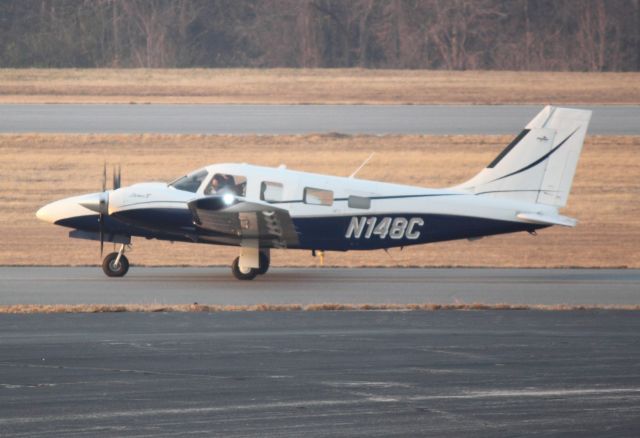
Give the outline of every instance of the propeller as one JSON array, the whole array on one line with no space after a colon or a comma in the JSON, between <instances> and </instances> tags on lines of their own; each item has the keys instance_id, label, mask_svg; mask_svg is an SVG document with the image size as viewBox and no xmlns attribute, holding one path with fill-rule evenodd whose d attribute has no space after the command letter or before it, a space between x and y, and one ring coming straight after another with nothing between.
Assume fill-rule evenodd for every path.
<instances>
[{"instance_id":1,"label":"propeller","mask_svg":"<svg viewBox=\"0 0 640 438\"><path fill-rule=\"evenodd\" d=\"M109 214L108 210L109 204L109 193L106 186L107 178L107 165L104 161L102 175L102 191L94 198L81 203L83 206L98 213L99 232L100 238L100 254L103 255L105 230L105 215ZM113 190L118 190L121 186L121 169L119 164L118 166L114 166L112 182L113 182Z\"/></svg>"},{"instance_id":2,"label":"propeller","mask_svg":"<svg viewBox=\"0 0 640 438\"><path fill-rule=\"evenodd\" d=\"M106 181L107 167L105 162L103 166L102 192L100 196L99 221L100 245L100 255L103 256L104 246L104 218L105 214L108 214L108 209L109 195L106 191ZM114 191L121 187L121 168L119 164L113 168L112 179L112 185Z\"/></svg>"}]
</instances>

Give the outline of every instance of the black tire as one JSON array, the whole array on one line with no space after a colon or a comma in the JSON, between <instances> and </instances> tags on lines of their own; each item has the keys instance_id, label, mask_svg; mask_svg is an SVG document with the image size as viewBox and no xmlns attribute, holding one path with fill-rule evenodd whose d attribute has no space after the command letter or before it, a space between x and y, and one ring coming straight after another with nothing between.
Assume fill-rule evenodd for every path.
<instances>
[{"instance_id":1,"label":"black tire","mask_svg":"<svg viewBox=\"0 0 640 438\"><path fill-rule=\"evenodd\" d=\"M248 273L245 273L240 270L239 263L239 257L236 257L233 262L231 266L232 272L235 278L239 280L253 280L258 274L258 269L251 268Z\"/></svg>"},{"instance_id":2,"label":"black tire","mask_svg":"<svg viewBox=\"0 0 640 438\"><path fill-rule=\"evenodd\" d=\"M102 264L102 268L105 274L110 277L123 277L128 272L129 268L129 262L125 255L122 255L119 261L119 265L115 267L115 261L118 255L117 251L107 255L104 259Z\"/></svg>"},{"instance_id":3,"label":"black tire","mask_svg":"<svg viewBox=\"0 0 640 438\"><path fill-rule=\"evenodd\" d=\"M268 257L265 253L261 252L259 254L259 263L260 267L256 270L258 275L262 275L266 274L270 266L270 257Z\"/></svg>"}]
</instances>

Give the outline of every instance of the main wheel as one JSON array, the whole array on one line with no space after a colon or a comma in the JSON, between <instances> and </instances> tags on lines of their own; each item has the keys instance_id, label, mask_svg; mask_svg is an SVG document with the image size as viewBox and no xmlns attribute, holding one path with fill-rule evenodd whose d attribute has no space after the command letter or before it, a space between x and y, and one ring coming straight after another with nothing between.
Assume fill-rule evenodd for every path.
<instances>
[{"instance_id":1,"label":"main wheel","mask_svg":"<svg viewBox=\"0 0 640 438\"><path fill-rule=\"evenodd\" d=\"M251 280L255 278L258 274L258 269L252 268L249 269L248 272L245 272L240 269L239 261L239 257L236 257L233 262L231 267L233 275L236 279L243 280Z\"/></svg>"},{"instance_id":2,"label":"main wheel","mask_svg":"<svg viewBox=\"0 0 640 438\"><path fill-rule=\"evenodd\" d=\"M119 261L116 265L117 252L114 252L107 255L104 259L102 264L102 268L105 274L110 277L122 277L128 272L129 268L129 262L126 256L122 255Z\"/></svg>"},{"instance_id":3,"label":"main wheel","mask_svg":"<svg viewBox=\"0 0 640 438\"><path fill-rule=\"evenodd\" d=\"M261 251L259 254L259 263L260 267L257 270L257 274L260 275L264 275L268 270L270 266L270 257L265 254Z\"/></svg>"}]
</instances>

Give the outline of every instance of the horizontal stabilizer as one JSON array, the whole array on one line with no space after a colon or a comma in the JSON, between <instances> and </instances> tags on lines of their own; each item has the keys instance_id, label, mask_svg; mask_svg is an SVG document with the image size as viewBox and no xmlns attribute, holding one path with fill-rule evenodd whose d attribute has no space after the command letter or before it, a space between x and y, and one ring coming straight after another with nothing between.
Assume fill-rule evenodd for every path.
<instances>
[{"instance_id":1,"label":"horizontal stabilizer","mask_svg":"<svg viewBox=\"0 0 640 438\"><path fill-rule=\"evenodd\" d=\"M519 219L529 222L538 224L551 225L558 225L570 227L575 227L577 220L566 216L558 215L552 215L537 213L518 213L516 217Z\"/></svg>"}]
</instances>

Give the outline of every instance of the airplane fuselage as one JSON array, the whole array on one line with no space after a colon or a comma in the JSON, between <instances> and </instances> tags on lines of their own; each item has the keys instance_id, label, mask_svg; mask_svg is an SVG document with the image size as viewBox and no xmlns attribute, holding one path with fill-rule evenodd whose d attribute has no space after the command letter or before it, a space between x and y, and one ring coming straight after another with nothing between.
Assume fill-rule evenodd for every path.
<instances>
[{"instance_id":1,"label":"airplane fuselage","mask_svg":"<svg viewBox=\"0 0 640 438\"><path fill-rule=\"evenodd\" d=\"M238 199L270 205L288 211L297 235L297 241L287 243L286 248L345 251L388 248L522 231L530 231L547 226L523 221L516 217L519 212L531 210L531 204L470 193L462 190L434 189L293 171L283 168L272 168L241 164L218 164L199 171L207 174L194 192L182 190L164 183L142 183L109 191L109 214L105 219L105 228L109 236L135 236L165 240L230 245L241 245L241 237L232 233L217 232L197 225L188 203L195 198L206 196L205 191L214 175L231 175L246 178L241 195L234 194ZM51 215L50 220L57 224L90 233L98 233L98 214L82 206L83 199L97 195L91 194L58 201L43 208L39 216ZM265 183L279 188L278 192L265 199ZM267 241L260 244L265 247L279 246Z\"/></svg>"}]
</instances>

